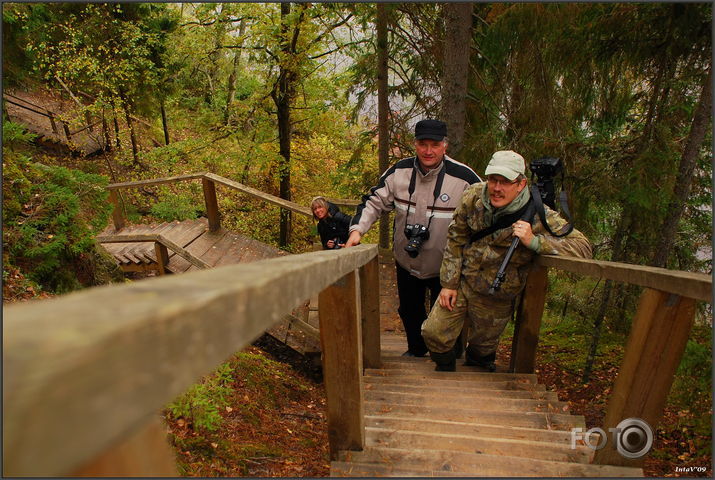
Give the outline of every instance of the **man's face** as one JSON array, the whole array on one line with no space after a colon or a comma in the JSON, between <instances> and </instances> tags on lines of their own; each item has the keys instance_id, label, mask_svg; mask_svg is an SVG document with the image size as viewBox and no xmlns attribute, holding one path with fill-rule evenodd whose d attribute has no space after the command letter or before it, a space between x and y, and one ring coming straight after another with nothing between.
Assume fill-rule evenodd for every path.
<instances>
[{"instance_id":1,"label":"man's face","mask_svg":"<svg viewBox=\"0 0 715 480\"><path fill-rule=\"evenodd\" d=\"M526 179L511 181L505 177L500 175L489 175L487 181L488 192L491 205L496 208L501 208L511 203L523 189L526 185Z\"/></svg>"},{"instance_id":2,"label":"man's face","mask_svg":"<svg viewBox=\"0 0 715 480\"><path fill-rule=\"evenodd\" d=\"M446 152L447 144L444 140L439 141L428 139L415 140L415 148L418 159L421 166L424 170L430 170L438 167Z\"/></svg>"}]
</instances>

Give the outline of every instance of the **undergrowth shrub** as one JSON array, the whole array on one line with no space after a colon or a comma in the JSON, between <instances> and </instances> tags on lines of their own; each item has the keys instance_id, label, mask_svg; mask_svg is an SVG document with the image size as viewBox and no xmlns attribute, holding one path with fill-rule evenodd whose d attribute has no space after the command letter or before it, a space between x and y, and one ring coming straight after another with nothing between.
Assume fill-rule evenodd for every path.
<instances>
[{"instance_id":1,"label":"undergrowth shrub","mask_svg":"<svg viewBox=\"0 0 715 480\"><path fill-rule=\"evenodd\" d=\"M98 254L94 237L106 227L112 207L107 200L106 177L59 166L48 166L35 161L28 155L15 149L31 140L33 136L24 132L21 127L11 122L4 122L3 163L3 242L7 255L3 259L3 270L16 266L44 288L60 293L83 287L77 276L77 270L87 269L87 265L100 264L94 259ZM90 284L94 284L94 280L86 280Z\"/></svg>"},{"instance_id":2,"label":"undergrowth shrub","mask_svg":"<svg viewBox=\"0 0 715 480\"><path fill-rule=\"evenodd\" d=\"M187 422L192 423L195 430L215 431L221 424L223 419L218 410L227 406L229 398L233 391L233 366L229 363L224 363L212 374L205 377L202 382L194 385L186 392L169 404L167 408L174 418L183 417Z\"/></svg>"},{"instance_id":3,"label":"undergrowth shrub","mask_svg":"<svg viewBox=\"0 0 715 480\"><path fill-rule=\"evenodd\" d=\"M151 214L160 219L168 222L178 220L197 219L198 214L196 201L191 197L184 195L169 195L160 201L152 205L151 210Z\"/></svg>"}]
</instances>

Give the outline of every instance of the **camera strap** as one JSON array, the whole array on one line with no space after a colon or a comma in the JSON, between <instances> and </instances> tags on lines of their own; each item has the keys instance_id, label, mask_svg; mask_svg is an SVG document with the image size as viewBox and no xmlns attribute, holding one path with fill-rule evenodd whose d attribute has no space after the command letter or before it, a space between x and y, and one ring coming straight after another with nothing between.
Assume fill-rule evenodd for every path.
<instances>
[{"instance_id":1,"label":"camera strap","mask_svg":"<svg viewBox=\"0 0 715 480\"><path fill-rule=\"evenodd\" d=\"M443 158L442 167L438 174L433 192L433 203L431 209L431 213L427 225L427 229L428 231L434 214L434 207L436 203L436 200L440 195L446 170L446 166ZM410 182L408 187L409 199L408 197L407 212L405 222L406 227L409 224L408 219L411 206L411 198L415 190L416 184L416 179L418 166L416 164L413 169ZM415 156L415 161L419 161L416 158ZM415 212L416 210L416 204L415 206Z\"/></svg>"},{"instance_id":2,"label":"camera strap","mask_svg":"<svg viewBox=\"0 0 715 480\"><path fill-rule=\"evenodd\" d=\"M546 216L544 207L538 187L531 185L531 196L534 203L541 222L549 233L555 237L559 238L568 235L574 229L568 209L566 192L562 190L560 194L560 201L564 216L568 224L566 231L564 233L560 234L553 232L546 220Z\"/></svg>"},{"instance_id":3,"label":"camera strap","mask_svg":"<svg viewBox=\"0 0 715 480\"><path fill-rule=\"evenodd\" d=\"M490 226L472 234L469 241L470 244L479 240L499 230L512 226L516 221L520 220L531 221L531 219L522 218L532 203L533 199L530 199L520 210L501 217Z\"/></svg>"}]
</instances>

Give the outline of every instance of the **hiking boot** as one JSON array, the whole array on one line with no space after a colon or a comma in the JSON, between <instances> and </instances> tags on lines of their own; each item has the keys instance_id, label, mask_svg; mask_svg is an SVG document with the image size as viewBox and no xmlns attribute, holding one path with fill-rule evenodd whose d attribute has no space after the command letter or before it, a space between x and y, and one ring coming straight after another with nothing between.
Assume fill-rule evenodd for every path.
<instances>
[{"instance_id":1,"label":"hiking boot","mask_svg":"<svg viewBox=\"0 0 715 480\"><path fill-rule=\"evenodd\" d=\"M456 358L454 353L454 349L444 353L438 353L430 351L430 356L432 360L436 363L435 371L447 371L452 372L456 371Z\"/></svg>"},{"instance_id":2,"label":"hiking boot","mask_svg":"<svg viewBox=\"0 0 715 480\"><path fill-rule=\"evenodd\" d=\"M496 367L495 363L496 353L489 354L484 356L479 356L475 357L471 355L468 349L465 352L465 359L464 366L477 366L486 369L490 372L496 372Z\"/></svg>"}]
</instances>

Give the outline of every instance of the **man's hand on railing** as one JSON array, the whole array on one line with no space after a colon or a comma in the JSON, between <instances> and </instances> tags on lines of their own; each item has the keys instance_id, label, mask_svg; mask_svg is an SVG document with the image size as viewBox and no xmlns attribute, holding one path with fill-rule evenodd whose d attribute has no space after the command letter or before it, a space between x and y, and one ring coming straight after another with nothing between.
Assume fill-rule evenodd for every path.
<instances>
[{"instance_id":1,"label":"man's hand on railing","mask_svg":"<svg viewBox=\"0 0 715 480\"><path fill-rule=\"evenodd\" d=\"M362 236L360 232L356 230L353 230L350 234L348 239L345 244L345 248L360 244L360 241Z\"/></svg>"}]
</instances>

